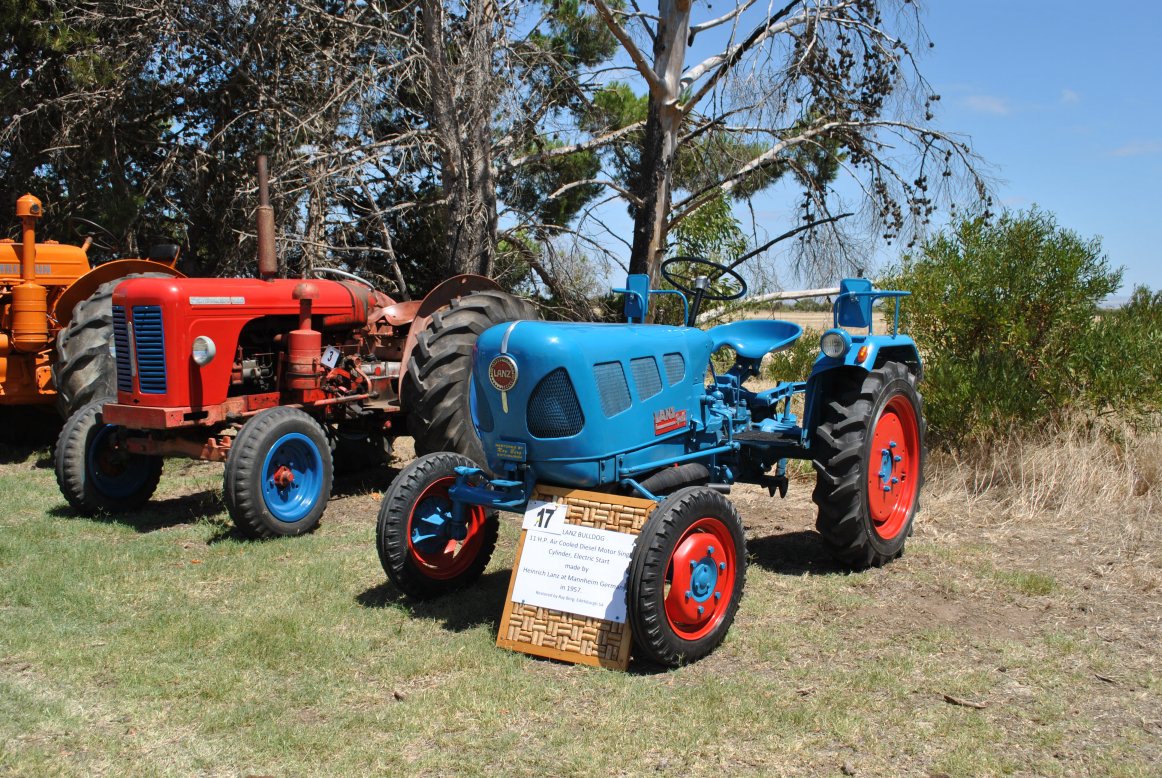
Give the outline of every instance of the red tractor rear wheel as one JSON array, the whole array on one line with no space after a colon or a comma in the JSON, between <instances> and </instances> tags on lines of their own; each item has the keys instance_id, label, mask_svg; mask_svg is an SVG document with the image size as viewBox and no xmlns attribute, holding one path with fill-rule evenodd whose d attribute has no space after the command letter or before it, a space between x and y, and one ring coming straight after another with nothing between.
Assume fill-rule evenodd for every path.
<instances>
[{"instance_id":1,"label":"red tractor rear wheel","mask_svg":"<svg viewBox=\"0 0 1162 778\"><path fill-rule=\"evenodd\" d=\"M415 450L418 455L443 451L455 452L468 457L481 467L486 466L484 452L472 422L470 380L472 351L479 335L491 326L510 321L540 318L534 306L526 301L498 290L482 290L455 299L446 307L434 313L423 332L419 333L407 367L401 394L408 404L408 427L415 441Z\"/></svg>"}]
</instances>

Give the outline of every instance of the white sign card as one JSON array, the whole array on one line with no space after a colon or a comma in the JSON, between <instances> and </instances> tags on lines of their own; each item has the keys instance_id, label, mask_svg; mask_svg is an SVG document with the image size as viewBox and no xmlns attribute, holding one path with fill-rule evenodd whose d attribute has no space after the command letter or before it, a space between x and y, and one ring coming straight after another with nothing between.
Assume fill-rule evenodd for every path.
<instances>
[{"instance_id":1,"label":"white sign card","mask_svg":"<svg viewBox=\"0 0 1162 778\"><path fill-rule=\"evenodd\" d=\"M527 532L511 598L515 602L621 623L626 621L626 589L629 565L636 536L626 533L564 523L567 505L530 500L526 509L523 527Z\"/></svg>"}]
</instances>

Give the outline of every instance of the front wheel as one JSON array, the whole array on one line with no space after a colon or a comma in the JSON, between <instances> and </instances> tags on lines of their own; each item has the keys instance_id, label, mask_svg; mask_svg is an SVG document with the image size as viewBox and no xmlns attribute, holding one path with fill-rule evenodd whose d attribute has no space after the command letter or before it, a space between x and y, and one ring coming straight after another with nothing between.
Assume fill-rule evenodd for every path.
<instances>
[{"instance_id":1,"label":"front wheel","mask_svg":"<svg viewBox=\"0 0 1162 778\"><path fill-rule=\"evenodd\" d=\"M919 505L925 455L925 425L921 395L916 391L914 375L901 363L891 362L863 375L853 373L835 383L833 396L825 405L813 442L817 480L812 497L818 507L817 528L838 560L858 569L881 565L902 554Z\"/></svg>"},{"instance_id":2,"label":"front wheel","mask_svg":"<svg viewBox=\"0 0 1162 778\"><path fill-rule=\"evenodd\" d=\"M97 400L86 405L69 417L62 428L57 441L54 465L57 481L63 495L73 508L85 515L91 515L101 511L120 513L134 510L147 502L157 487L163 465L161 457L130 453L126 450L120 427L103 423L102 412L106 400Z\"/></svg>"},{"instance_id":3,"label":"front wheel","mask_svg":"<svg viewBox=\"0 0 1162 778\"><path fill-rule=\"evenodd\" d=\"M243 425L230 449L226 462L224 484L224 499L230 515L239 529L252 537L263 538L300 535L310 531L318 524L331 493L333 470L330 447L324 429L310 416L297 408L277 407L260 412Z\"/></svg>"},{"instance_id":4,"label":"front wheel","mask_svg":"<svg viewBox=\"0 0 1162 778\"><path fill-rule=\"evenodd\" d=\"M457 522L449 490L456 480L456 467L475 467L475 463L466 456L443 452L420 457L403 469L392 482L382 502L377 523L377 548L382 566L392 583L403 593L416 599L427 599L465 587L480 577L495 548L499 530L499 514L474 505L464 505L463 521Z\"/></svg>"},{"instance_id":5,"label":"front wheel","mask_svg":"<svg viewBox=\"0 0 1162 778\"><path fill-rule=\"evenodd\" d=\"M704 487L687 487L669 496L651 513L634 548L630 566L627 609L635 645L651 659L666 666L676 666L705 657L722 642L736 614L743 590L746 570L746 550L742 522L733 505L719 493Z\"/></svg>"}]
</instances>

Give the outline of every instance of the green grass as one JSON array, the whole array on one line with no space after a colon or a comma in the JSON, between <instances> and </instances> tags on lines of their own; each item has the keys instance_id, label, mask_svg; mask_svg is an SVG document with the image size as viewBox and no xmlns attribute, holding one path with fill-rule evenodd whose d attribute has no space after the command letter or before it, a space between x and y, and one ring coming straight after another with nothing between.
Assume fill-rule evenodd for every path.
<instances>
[{"instance_id":1,"label":"green grass","mask_svg":"<svg viewBox=\"0 0 1162 778\"><path fill-rule=\"evenodd\" d=\"M365 491L332 503L319 531L307 537L257 543L236 538L215 495L220 469L196 466L166 477L154 503L138 516L91 520L66 510L49 468L35 466L36 456L0 468L0 775L386 775L835 774L848 763L862 775L1063 773L1068 769L1051 755L1068 744L1084 770L1149 773L1139 731L1087 746L1076 737L1088 718L1074 713L1087 667L1113 664L1113 653L1089 636L1050 630L1035 638L964 634L956 625L907 624L896 619L900 596L944 597L954 576L940 547L916 537L905 559L862 574L785 575L761 558L753 560L740 615L723 646L702 663L669 672L636 664L626 673L563 665L497 649L493 643L518 531L505 522L496 558L480 583L461 595L417 605L400 599L383 576L373 547L376 501ZM1013 596L1045 598L1060 592L1047 575L997 573L992 577ZM949 705L942 695L990 702L983 711ZM1015 697L1007 685L1016 677L1031 691Z\"/></svg>"}]
</instances>

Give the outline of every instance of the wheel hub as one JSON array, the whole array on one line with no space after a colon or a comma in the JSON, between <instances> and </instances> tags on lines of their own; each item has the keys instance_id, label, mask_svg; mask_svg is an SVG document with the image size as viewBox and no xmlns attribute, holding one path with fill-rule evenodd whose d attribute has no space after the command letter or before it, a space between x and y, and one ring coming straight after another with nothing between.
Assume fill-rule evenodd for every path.
<instances>
[{"instance_id":1,"label":"wheel hub","mask_svg":"<svg viewBox=\"0 0 1162 778\"><path fill-rule=\"evenodd\" d=\"M666 599L666 610L671 620L688 628L697 628L714 618L719 606L723 604L723 593L720 586L720 576L729 575L727 557L718 541L710 533L698 533L687 536L680 542L672 557L672 574L669 593Z\"/></svg>"},{"instance_id":2,"label":"wheel hub","mask_svg":"<svg viewBox=\"0 0 1162 778\"><path fill-rule=\"evenodd\" d=\"M271 480L273 485L280 490L284 490L294 485L295 479L293 470L286 465L281 465L274 473Z\"/></svg>"}]
</instances>

